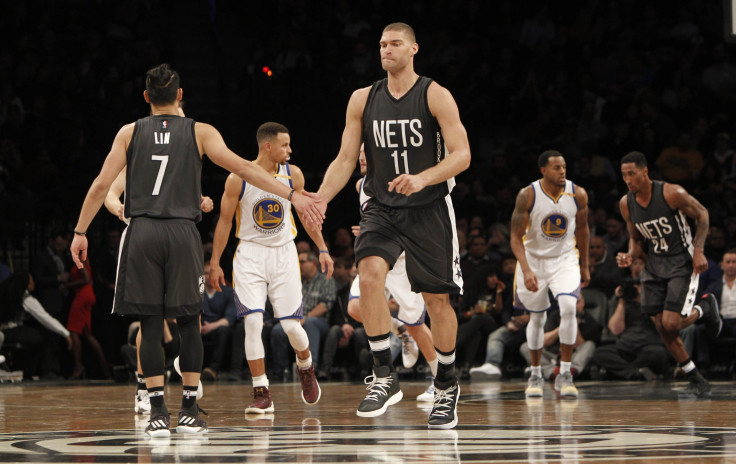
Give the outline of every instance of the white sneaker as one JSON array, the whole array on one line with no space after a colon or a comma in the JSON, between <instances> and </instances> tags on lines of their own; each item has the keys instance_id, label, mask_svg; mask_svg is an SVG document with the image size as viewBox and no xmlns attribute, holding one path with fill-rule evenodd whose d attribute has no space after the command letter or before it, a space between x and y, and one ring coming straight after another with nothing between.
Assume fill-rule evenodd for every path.
<instances>
[{"instance_id":1,"label":"white sneaker","mask_svg":"<svg viewBox=\"0 0 736 464\"><path fill-rule=\"evenodd\" d=\"M1 364L5 363L6 359L4 355L0 355L0 364Z\"/></svg>"},{"instance_id":2,"label":"white sneaker","mask_svg":"<svg viewBox=\"0 0 736 464\"><path fill-rule=\"evenodd\" d=\"M409 333L406 331L399 335L399 337L402 342L402 359L404 368L409 368L413 367L416 363L418 359L419 351L417 343Z\"/></svg>"},{"instance_id":3,"label":"white sneaker","mask_svg":"<svg viewBox=\"0 0 736 464\"><path fill-rule=\"evenodd\" d=\"M435 393L434 381L431 380L429 385L425 391L421 394L417 396L416 400L419 402L433 402Z\"/></svg>"},{"instance_id":4,"label":"white sneaker","mask_svg":"<svg viewBox=\"0 0 736 464\"><path fill-rule=\"evenodd\" d=\"M180 367L179 360L179 356L177 356L174 361L174 368L181 378L182 377L182 373ZM201 399L203 396L203 386L201 380L198 382L197 395L197 399Z\"/></svg>"},{"instance_id":5,"label":"white sneaker","mask_svg":"<svg viewBox=\"0 0 736 464\"><path fill-rule=\"evenodd\" d=\"M484 363L483 365L469 369L469 373L472 380L497 380L501 378L502 374L501 370L495 365L490 363Z\"/></svg>"},{"instance_id":6,"label":"white sneaker","mask_svg":"<svg viewBox=\"0 0 736 464\"><path fill-rule=\"evenodd\" d=\"M147 390L137 390L135 396L135 402L134 409L137 414L150 414L151 408L150 399Z\"/></svg>"}]
</instances>

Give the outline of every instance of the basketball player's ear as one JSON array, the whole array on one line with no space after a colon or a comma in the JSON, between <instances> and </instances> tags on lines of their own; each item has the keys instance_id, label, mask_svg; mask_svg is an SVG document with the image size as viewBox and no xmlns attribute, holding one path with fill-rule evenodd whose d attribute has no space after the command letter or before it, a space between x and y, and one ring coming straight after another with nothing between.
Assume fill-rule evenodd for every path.
<instances>
[{"instance_id":1,"label":"basketball player's ear","mask_svg":"<svg viewBox=\"0 0 736 464\"><path fill-rule=\"evenodd\" d=\"M143 92L143 96L145 101L150 104L151 103L149 97L147 90L144 90Z\"/></svg>"},{"instance_id":2,"label":"basketball player's ear","mask_svg":"<svg viewBox=\"0 0 736 464\"><path fill-rule=\"evenodd\" d=\"M412 46L412 57L418 53L419 47L417 43L414 43Z\"/></svg>"},{"instance_id":3,"label":"basketball player's ear","mask_svg":"<svg viewBox=\"0 0 736 464\"><path fill-rule=\"evenodd\" d=\"M176 101L178 102L182 100L183 98L183 90L182 88L178 88L177 90L177 94Z\"/></svg>"}]
</instances>

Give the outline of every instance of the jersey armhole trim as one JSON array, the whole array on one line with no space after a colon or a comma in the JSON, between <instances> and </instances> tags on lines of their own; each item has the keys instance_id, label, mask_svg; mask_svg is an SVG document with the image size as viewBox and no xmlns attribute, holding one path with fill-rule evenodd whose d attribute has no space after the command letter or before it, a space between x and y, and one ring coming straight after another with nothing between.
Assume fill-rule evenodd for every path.
<instances>
[{"instance_id":1,"label":"jersey armhole trim","mask_svg":"<svg viewBox=\"0 0 736 464\"><path fill-rule=\"evenodd\" d=\"M238 199L238 201L242 200L242 198L243 198L246 186L246 181L242 180L241 192L240 193Z\"/></svg>"},{"instance_id":2,"label":"jersey armhole trim","mask_svg":"<svg viewBox=\"0 0 736 464\"><path fill-rule=\"evenodd\" d=\"M532 191L532 203L528 210L528 213L531 213L533 208L535 204L536 198L536 192L533 183L530 184Z\"/></svg>"}]
</instances>

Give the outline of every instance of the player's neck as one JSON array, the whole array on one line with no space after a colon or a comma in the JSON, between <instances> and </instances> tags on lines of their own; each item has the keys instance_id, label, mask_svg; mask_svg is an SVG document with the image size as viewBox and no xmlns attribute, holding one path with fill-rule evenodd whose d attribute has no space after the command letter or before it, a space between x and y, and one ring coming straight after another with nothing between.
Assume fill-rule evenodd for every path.
<instances>
[{"instance_id":1,"label":"player's neck","mask_svg":"<svg viewBox=\"0 0 736 464\"><path fill-rule=\"evenodd\" d=\"M270 160L266 154L259 152L259 153L254 163L258 165L262 168L268 172L272 174L276 174L279 168L279 164Z\"/></svg>"},{"instance_id":2,"label":"player's neck","mask_svg":"<svg viewBox=\"0 0 736 464\"><path fill-rule=\"evenodd\" d=\"M160 106L151 104L151 114L154 115L164 115L162 114L171 115L178 115L178 102L172 104L168 105L162 105Z\"/></svg>"},{"instance_id":3,"label":"player's neck","mask_svg":"<svg viewBox=\"0 0 736 464\"><path fill-rule=\"evenodd\" d=\"M644 187L636 193L636 198L641 204L648 203L652 196L653 190L653 183L651 180L647 180Z\"/></svg>"},{"instance_id":4,"label":"player's neck","mask_svg":"<svg viewBox=\"0 0 736 464\"><path fill-rule=\"evenodd\" d=\"M388 90L393 97L398 99L408 92L414 85L420 76L414 72L413 67L408 66L395 73L389 72L387 73L388 81Z\"/></svg>"},{"instance_id":5,"label":"player's neck","mask_svg":"<svg viewBox=\"0 0 736 464\"><path fill-rule=\"evenodd\" d=\"M558 195L562 192L564 188L550 183L546 181L543 177L540 182L544 190L545 191L549 194L553 196L557 196Z\"/></svg>"}]
</instances>

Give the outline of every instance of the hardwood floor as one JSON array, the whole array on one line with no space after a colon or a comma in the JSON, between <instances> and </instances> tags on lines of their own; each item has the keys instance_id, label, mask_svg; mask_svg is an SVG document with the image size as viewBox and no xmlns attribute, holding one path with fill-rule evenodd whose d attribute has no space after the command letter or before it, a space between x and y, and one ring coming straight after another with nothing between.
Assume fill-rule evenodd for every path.
<instances>
[{"instance_id":1,"label":"hardwood floor","mask_svg":"<svg viewBox=\"0 0 736 464\"><path fill-rule=\"evenodd\" d=\"M0 461L5 462L322 462L395 462L400 463L457 462L683 462L721 463L736 462L736 395L732 382L715 382L712 400L682 399L678 394L685 383L603 382L579 382L580 398L576 400L557 399L548 382L544 399L533 401L524 399L525 382L462 383L458 427L454 430L428 430L426 424L429 404L416 403L415 398L428 385L417 382L402 382L403 400L377 418L358 418L354 411L366 392L362 384L324 383L319 404L307 407L301 400L299 384L276 384L271 389L276 411L273 415L248 417L243 413L251 398L252 387L245 383L205 384L205 396L198 402L208 413L209 433L198 438L172 433L171 439L149 439L143 433L148 417L133 413L134 385L95 383L21 383L0 385ZM179 405L180 385L169 385L165 393L174 422Z\"/></svg>"}]
</instances>

